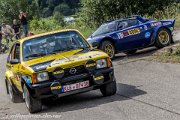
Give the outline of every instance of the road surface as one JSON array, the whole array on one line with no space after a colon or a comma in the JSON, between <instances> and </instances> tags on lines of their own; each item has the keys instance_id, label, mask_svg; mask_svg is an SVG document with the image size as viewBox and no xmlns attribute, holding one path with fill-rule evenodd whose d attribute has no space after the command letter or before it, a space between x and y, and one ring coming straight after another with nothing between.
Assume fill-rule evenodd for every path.
<instances>
[{"instance_id":1,"label":"road surface","mask_svg":"<svg viewBox=\"0 0 180 120\"><path fill-rule=\"evenodd\" d=\"M70 120L80 120L78 119L87 120L128 120L180 120L180 64L159 63L148 61L143 60L144 57L149 56L154 53L156 49L152 47L141 51L133 56L128 57L120 53L113 62L115 69L115 74L117 81L118 91L116 95L109 97L103 97L99 90L93 91L86 93L71 96L52 101L48 101L44 102L43 111L39 113L31 115L28 112L26 108L25 103L17 103L15 104L11 102L5 91L4 76L6 59L7 55L0 55L0 69L1 67L0 76L0 119L25 119L37 120L37 118L42 119L49 119ZM180 32L176 32L174 38L176 42L180 41Z\"/></svg>"}]
</instances>

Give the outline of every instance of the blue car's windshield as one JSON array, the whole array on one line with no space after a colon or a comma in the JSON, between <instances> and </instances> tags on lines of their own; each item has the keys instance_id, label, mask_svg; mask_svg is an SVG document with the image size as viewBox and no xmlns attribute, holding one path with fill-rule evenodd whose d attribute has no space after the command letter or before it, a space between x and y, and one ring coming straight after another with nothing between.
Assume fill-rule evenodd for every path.
<instances>
[{"instance_id":1,"label":"blue car's windshield","mask_svg":"<svg viewBox=\"0 0 180 120\"><path fill-rule=\"evenodd\" d=\"M76 49L85 49L89 47L89 45L78 32L72 31L68 31L70 32L64 32L48 35L47 35L40 37L31 39L24 42L23 45L22 51L23 53L23 59L24 61L32 59L39 57L45 56L51 54L55 54L61 52L63 52Z\"/></svg>"},{"instance_id":2,"label":"blue car's windshield","mask_svg":"<svg viewBox=\"0 0 180 120\"><path fill-rule=\"evenodd\" d=\"M92 37L95 36L103 34L117 30L116 29L116 22L114 21L115 22L106 23L100 26L92 35Z\"/></svg>"}]
</instances>

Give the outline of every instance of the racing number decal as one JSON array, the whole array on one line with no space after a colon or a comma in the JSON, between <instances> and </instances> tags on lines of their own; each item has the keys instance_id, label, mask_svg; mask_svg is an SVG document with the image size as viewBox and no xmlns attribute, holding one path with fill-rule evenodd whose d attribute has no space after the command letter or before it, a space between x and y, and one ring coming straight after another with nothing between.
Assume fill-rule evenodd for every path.
<instances>
[{"instance_id":1,"label":"racing number decal","mask_svg":"<svg viewBox=\"0 0 180 120\"><path fill-rule=\"evenodd\" d=\"M140 29L138 28L133 28L135 29L128 30L129 35L133 35L138 34L140 33Z\"/></svg>"},{"instance_id":2,"label":"racing number decal","mask_svg":"<svg viewBox=\"0 0 180 120\"><path fill-rule=\"evenodd\" d=\"M135 35L140 33L140 28L133 28L135 29L131 29L127 31L119 33L120 38L123 38L128 36Z\"/></svg>"}]
</instances>

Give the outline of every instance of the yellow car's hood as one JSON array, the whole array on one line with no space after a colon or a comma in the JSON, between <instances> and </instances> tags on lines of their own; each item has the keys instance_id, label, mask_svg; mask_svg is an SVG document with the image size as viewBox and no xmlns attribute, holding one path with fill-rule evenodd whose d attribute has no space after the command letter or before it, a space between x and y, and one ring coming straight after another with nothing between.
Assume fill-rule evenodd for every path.
<instances>
[{"instance_id":1,"label":"yellow car's hood","mask_svg":"<svg viewBox=\"0 0 180 120\"><path fill-rule=\"evenodd\" d=\"M68 68L83 65L89 60L93 60L95 61L99 59L106 58L109 56L105 53L101 51L97 50L95 50L87 52L82 52L82 50L73 50L71 51L65 52L57 54L46 56L39 58L27 61L23 63L25 67L31 67L29 68L35 67L39 68L36 70L32 69L36 72L42 70L43 66L46 66L46 70L50 71L54 69L55 68L60 66L62 68Z\"/></svg>"}]
</instances>

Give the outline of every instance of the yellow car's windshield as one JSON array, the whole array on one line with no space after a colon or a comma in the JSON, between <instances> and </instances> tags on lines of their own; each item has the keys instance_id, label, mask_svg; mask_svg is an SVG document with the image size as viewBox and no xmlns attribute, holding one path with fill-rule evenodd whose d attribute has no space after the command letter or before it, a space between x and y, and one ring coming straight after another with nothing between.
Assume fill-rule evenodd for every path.
<instances>
[{"instance_id":1,"label":"yellow car's windshield","mask_svg":"<svg viewBox=\"0 0 180 120\"><path fill-rule=\"evenodd\" d=\"M48 35L36 38L31 39L24 42L23 45L23 49L22 47L23 53L23 59L24 61L32 59L39 57L45 56L51 54L60 53L58 52L63 52L71 50L80 49L85 49L90 47L89 45L78 32L74 31L67 31L69 32L64 32Z\"/></svg>"}]
</instances>

